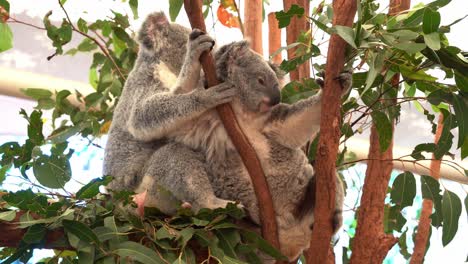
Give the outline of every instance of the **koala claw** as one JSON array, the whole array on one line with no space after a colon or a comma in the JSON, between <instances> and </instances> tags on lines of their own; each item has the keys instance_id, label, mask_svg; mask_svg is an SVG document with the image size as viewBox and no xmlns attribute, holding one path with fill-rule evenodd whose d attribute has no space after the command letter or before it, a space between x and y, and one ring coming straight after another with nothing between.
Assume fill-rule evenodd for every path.
<instances>
[{"instance_id":1,"label":"koala claw","mask_svg":"<svg viewBox=\"0 0 468 264\"><path fill-rule=\"evenodd\" d=\"M205 32L197 28L196 29L195 27L189 35L189 40L194 40L200 36L206 34Z\"/></svg>"},{"instance_id":2,"label":"koala claw","mask_svg":"<svg viewBox=\"0 0 468 264\"><path fill-rule=\"evenodd\" d=\"M342 89L348 90L351 86L352 80L352 71L350 70L346 70L342 72L341 72L338 77L335 77L335 79L340 81L340 86L341 84Z\"/></svg>"}]
</instances>

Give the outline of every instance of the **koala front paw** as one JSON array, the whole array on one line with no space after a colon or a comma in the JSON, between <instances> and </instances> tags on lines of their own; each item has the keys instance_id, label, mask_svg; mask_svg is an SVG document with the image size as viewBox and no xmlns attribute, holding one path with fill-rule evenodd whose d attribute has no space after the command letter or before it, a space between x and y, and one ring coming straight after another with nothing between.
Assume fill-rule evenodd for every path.
<instances>
[{"instance_id":1,"label":"koala front paw","mask_svg":"<svg viewBox=\"0 0 468 264\"><path fill-rule=\"evenodd\" d=\"M191 58L194 59L198 60L201 54L205 51L211 50L214 46L215 45L215 41L208 35L204 32L199 29L193 29L189 36L189 43L188 47L189 47L188 53Z\"/></svg>"},{"instance_id":2,"label":"koala front paw","mask_svg":"<svg viewBox=\"0 0 468 264\"><path fill-rule=\"evenodd\" d=\"M199 97L201 102L206 105L210 108L222 104L230 102L233 98L233 97L237 95L237 88L233 84L226 82L214 86L209 88L210 89L205 89L199 90Z\"/></svg>"},{"instance_id":3,"label":"koala front paw","mask_svg":"<svg viewBox=\"0 0 468 264\"><path fill-rule=\"evenodd\" d=\"M352 85L352 70L346 70L342 72L339 75L333 79L338 80L339 80L342 89L342 93L343 95L347 93L351 87ZM324 70L317 75L323 78L316 79L315 82L322 88L324 87L325 73Z\"/></svg>"}]
</instances>

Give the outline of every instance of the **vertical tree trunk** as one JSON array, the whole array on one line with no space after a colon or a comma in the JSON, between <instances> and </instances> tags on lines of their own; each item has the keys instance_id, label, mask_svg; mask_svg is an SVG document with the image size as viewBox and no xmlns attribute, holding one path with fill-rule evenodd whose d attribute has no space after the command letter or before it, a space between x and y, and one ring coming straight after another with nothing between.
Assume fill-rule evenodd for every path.
<instances>
[{"instance_id":1,"label":"vertical tree trunk","mask_svg":"<svg viewBox=\"0 0 468 264\"><path fill-rule=\"evenodd\" d=\"M331 252L330 243L332 235L332 221L335 204L335 183L336 168L335 164L337 156L340 134L340 112L342 88L338 80L332 77L338 76L343 69L345 56L346 42L337 35L333 34L330 39L327 58L325 85L323 91L322 108L320 128L320 137L318 145L316 164L316 190L315 194L316 206L314 212L314 229L310 246L305 255L308 264L315 263L320 264L327 263L327 255ZM333 25L352 26L357 6L355 0L333 0L333 6L334 12Z\"/></svg>"},{"instance_id":2,"label":"vertical tree trunk","mask_svg":"<svg viewBox=\"0 0 468 264\"><path fill-rule=\"evenodd\" d=\"M297 41L297 39L301 32L305 32L310 28L308 20L305 16L309 16L310 4L310 0L283 0L284 8L285 10L289 10L292 5L295 4L304 8L305 9L304 16L300 18L295 17L291 19L291 23L287 28L286 40L288 46L289 45ZM310 78L310 65L309 60L301 65L295 70L289 72L290 78L292 80L299 80L303 78ZM287 50L288 58L289 60L295 57L296 48L292 48Z\"/></svg>"},{"instance_id":3,"label":"vertical tree trunk","mask_svg":"<svg viewBox=\"0 0 468 264\"><path fill-rule=\"evenodd\" d=\"M431 221L430 216L432 213L433 204L432 200L428 199L424 199L421 213L417 231L415 241L415 245L413 253L410 264L416 264L423 263L427 243L431 227ZM441 160L435 160L435 156L433 155L433 159L430 166L431 176L439 181L440 175ZM435 137L435 144L438 144L443 128L444 117L442 113L439 116L438 124Z\"/></svg>"},{"instance_id":4,"label":"vertical tree trunk","mask_svg":"<svg viewBox=\"0 0 468 264\"><path fill-rule=\"evenodd\" d=\"M244 28L245 32L244 33L246 38L250 39L251 43L251 48L255 51L263 56L263 50L262 45L263 41L262 36L262 0L245 0L244 13Z\"/></svg>"},{"instance_id":5,"label":"vertical tree trunk","mask_svg":"<svg viewBox=\"0 0 468 264\"><path fill-rule=\"evenodd\" d=\"M275 16L275 12L271 12L273 13L268 14L268 23L269 29L268 33L269 33L268 37L269 51L269 56L270 56L275 52L279 50L281 46L281 30L278 25L278 22ZM272 59L273 63L280 64L282 61L281 53L277 53Z\"/></svg>"},{"instance_id":6,"label":"vertical tree trunk","mask_svg":"<svg viewBox=\"0 0 468 264\"><path fill-rule=\"evenodd\" d=\"M242 131L238 123L230 104L223 104L216 107L217 111L226 130L226 131L240 155L243 162L251 178L255 194L258 201L260 219L263 237L276 248L280 248L277 229L276 216L271 195L265 175L259 159L255 151ZM204 20L202 13L202 0L184 0L184 6L192 28L198 28L206 32ZM212 54L208 52L204 52L200 57L200 61L209 87L213 86L219 83L217 77Z\"/></svg>"},{"instance_id":7,"label":"vertical tree trunk","mask_svg":"<svg viewBox=\"0 0 468 264\"><path fill-rule=\"evenodd\" d=\"M385 234L383 224L385 199L388 184L393 167L392 163L393 153L393 137L391 143L386 151L381 152L378 133L374 123L371 128L369 156L370 160L368 161L365 179L358 216L358 224L353 244L353 252L351 258L350 263L366 263L370 264L377 263L381 263L391 248L398 240L391 235ZM389 15L395 15L402 11L407 10L410 6L410 0L390 0L390 4ZM398 90L399 80L399 75L395 75L391 81L393 87ZM394 130L394 122L392 119L392 130Z\"/></svg>"}]
</instances>

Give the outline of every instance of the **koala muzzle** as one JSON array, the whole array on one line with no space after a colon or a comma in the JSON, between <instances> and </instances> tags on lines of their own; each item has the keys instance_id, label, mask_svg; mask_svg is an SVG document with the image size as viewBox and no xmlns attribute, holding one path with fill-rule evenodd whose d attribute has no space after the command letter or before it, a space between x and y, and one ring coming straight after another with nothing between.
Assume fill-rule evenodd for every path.
<instances>
[{"instance_id":1,"label":"koala muzzle","mask_svg":"<svg viewBox=\"0 0 468 264\"><path fill-rule=\"evenodd\" d=\"M276 87L275 86L274 90L269 93L267 98L269 99L264 103L266 103L270 106L273 106L279 104L281 101L281 95L280 90Z\"/></svg>"}]
</instances>

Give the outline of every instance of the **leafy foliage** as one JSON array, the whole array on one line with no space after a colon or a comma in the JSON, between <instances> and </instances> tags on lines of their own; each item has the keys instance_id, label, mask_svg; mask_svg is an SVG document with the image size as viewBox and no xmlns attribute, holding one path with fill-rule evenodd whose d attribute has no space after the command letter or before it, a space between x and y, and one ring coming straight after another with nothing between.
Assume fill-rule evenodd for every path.
<instances>
[{"instance_id":1,"label":"leafy foliage","mask_svg":"<svg viewBox=\"0 0 468 264\"><path fill-rule=\"evenodd\" d=\"M72 177L70 159L74 152L68 145L69 137L80 136L92 144L93 139L107 133L111 123L114 108L119 99L127 76L135 64L138 48L128 15L112 11L113 16L89 22L80 18L74 23L68 18L65 0L58 2L63 11L61 24L50 22L50 12L44 15L43 25L55 51L48 59L53 60L54 56L73 56L78 53L85 53L92 57L88 79L95 92L85 95L64 90L52 92L44 89L32 88L23 89L26 95L37 101L37 106L30 114L22 110L20 114L28 122L27 139L23 142L7 142L0 146L0 184L4 181L12 169L18 169L25 180L36 183L46 191L38 193L28 189L2 195L0 221L16 221L26 233L17 249L6 248L0 251L0 258L10 263L18 259L24 262L32 255L32 249L46 242L46 233L56 229L65 232L66 240L56 241L69 250L57 251L55 256L42 262L57 263L60 257L65 262L94 262L135 261L145 263L195 263L195 257L204 252L205 258L224 263L243 263L240 258L250 263L260 263L257 252L262 251L276 258L283 257L259 236L235 225L244 215L233 205L215 211L202 210L197 216L183 209L174 217L162 216L156 209L146 208L149 216L141 220L126 210L132 205L129 192L118 192L111 198L99 192L101 186L106 186L113 178L109 176L96 179L86 184L74 195L60 193ZM309 17L299 5L292 5L290 9L277 12L276 17L281 28L287 27L294 17L306 18L313 27L310 32L302 32L296 42L278 51L295 48L295 56L281 63L281 69L288 72L302 64L312 62L314 73L323 71L321 40L316 33L337 34L349 44L347 52L347 68L353 68L353 92L343 98L341 131L344 136L343 142L366 129L373 123L377 129L382 152L389 147L394 136L392 128L399 118L401 104L410 103L424 115L435 131L435 115L443 115L444 127L439 143L419 142L410 155L417 162L432 154L438 159L453 155L453 149L459 150L462 159L468 156L468 67L467 52L450 44L446 34L460 19L449 25L441 25L439 9L448 4L451 0L438 0L426 5L417 5L408 12L392 16L380 12L379 5L373 0L358 1L358 15L353 27L331 26L334 8L324 2L315 7ZM417 194L416 188L418 179L408 171L397 176L389 191L390 200L385 209L386 232L400 232L400 252L408 259L408 242L413 231L407 228L407 219L402 210L410 209ZM429 176L420 176L422 198L433 200L432 225L437 228L442 227L442 243L447 246L456 234L462 206L460 198ZM227 27L241 27L236 2L231 0L204 0L204 17L215 12L219 21ZM312 78L290 82L282 90L283 103L292 103L315 94L319 87ZM9 23L10 3L6 0L0 0L0 52L10 49L14 43ZM353 165L353 154L344 147L335 163L342 170ZM169 0L169 15L173 22L182 10L183 0ZM138 19L138 0L124 1L130 9L134 19ZM318 142L317 137L309 146L309 159L314 160ZM433 75L434 69L444 73L446 78L441 82ZM52 111L52 120L44 120L42 111ZM71 47L70 42L79 35L82 39L78 45ZM356 224L355 219L349 226L348 232L351 238ZM44 129L45 121L51 124L52 132L46 133ZM396 87L392 83L397 74L402 77ZM346 260L352 252L348 248L342 258ZM468 197L463 202L468 208ZM14 208L24 211L21 215Z\"/></svg>"}]
</instances>

